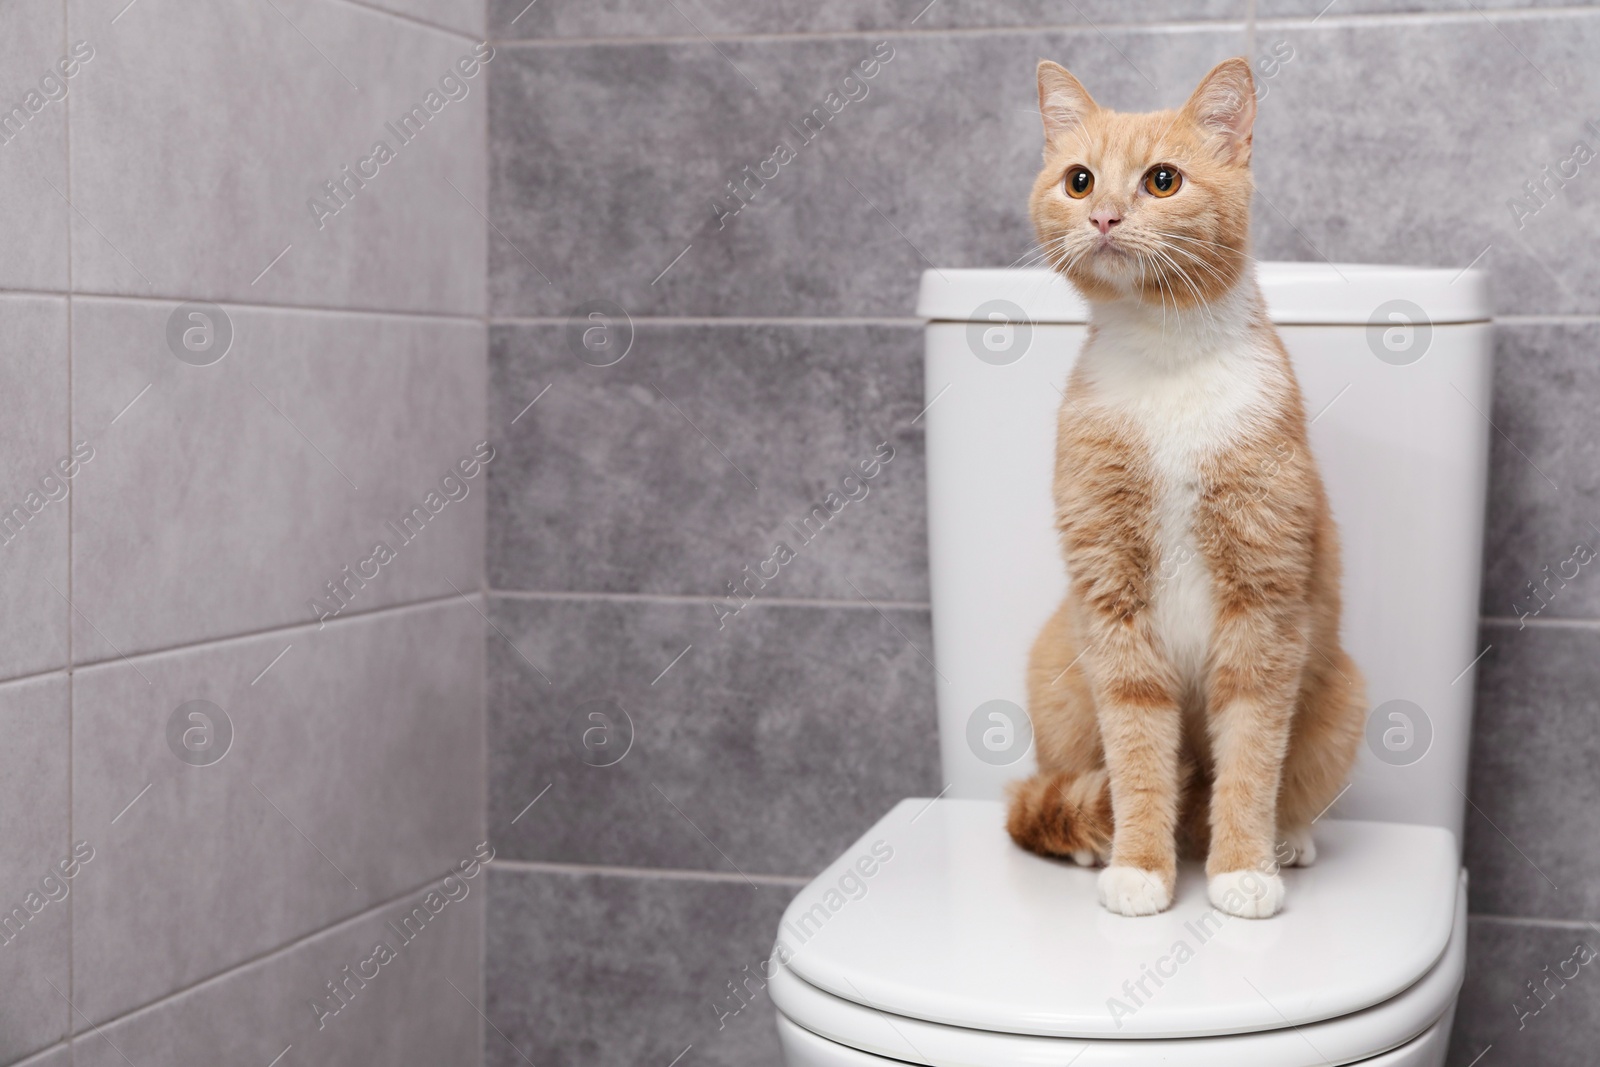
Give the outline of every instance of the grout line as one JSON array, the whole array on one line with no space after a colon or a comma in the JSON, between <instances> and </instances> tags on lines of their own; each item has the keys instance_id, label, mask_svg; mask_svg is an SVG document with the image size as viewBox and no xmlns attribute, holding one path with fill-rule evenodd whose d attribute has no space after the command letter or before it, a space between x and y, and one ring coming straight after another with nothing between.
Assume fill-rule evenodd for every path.
<instances>
[{"instance_id":1,"label":"grout line","mask_svg":"<svg viewBox=\"0 0 1600 1067\"><path fill-rule=\"evenodd\" d=\"M440 873L436 873L396 894L374 903L361 910L230 965L224 969L197 979L182 987L164 994L157 998L90 1024L103 1028L119 1024L141 1014L158 1009L203 987L229 978L246 969L292 952L311 941L362 921L422 891L452 874L460 877L453 866ZM493 861L485 868L498 865L499 861Z\"/></svg>"},{"instance_id":2,"label":"grout line","mask_svg":"<svg viewBox=\"0 0 1600 1067\"><path fill-rule=\"evenodd\" d=\"M1534 917L1508 916L1485 913L1474 913L1469 910L1468 918L1473 920L1539 928L1595 930L1595 923L1583 920L1569 920Z\"/></svg>"},{"instance_id":3,"label":"grout line","mask_svg":"<svg viewBox=\"0 0 1600 1067\"><path fill-rule=\"evenodd\" d=\"M43 296L74 298L96 301L172 304L199 299L208 300L230 308L301 312L317 314L403 318L482 323L486 317L481 314L385 309L350 306L317 305L237 300L227 297L130 294L74 290L58 290L43 288L0 288L0 295Z\"/></svg>"},{"instance_id":4,"label":"grout line","mask_svg":"<svg viewBox=\"0 0 1600 1067\"><path fill-rule=\"evenodd\" d=\"M365 0L338 0L336 1L372 13L387 16L396 20L429 29L476 43L485 40L466 31L386 8Z\"/></svg>"},{"instance_id":5,"label":"grout line","mask_svg":"<svg viewBox=\"0 0 1600 1067\"><path fill-rule=\"evenodd\" d=\"M752 882L763 885L799 887L811 883L812 877L760 874L744 875L724 872L674 868L648 868L497 859L492 866L524 873L549 873L573 875L591 875L640 879L655 879L677 881L698 881L745 884Z\"/></svg>"},{"instance_id":6,"label":"grout line","mask_svg":"<svg viewBox=\"0 0 1600 1067\"><path fill-rule=\"evenodd\" d=\"M528 49L575 47L702 44L709 42L760 43L900 39L919 37L1027 35L1045 33L1095 34L1101 31L1124 32L1183 32L1240 29L1245 24L1237 18L1208 21L1176 21L1156 23L1050 24L985 27L958 27L908 30L899 26L862 30L825 30L784 33L774 32L554 37L544 38L491 38L495 48Z\"/></svg>"},{"instance_id":7,"label":"grout line","mask_svg":"<svg viewBox=\"0 0 1600 1067\"><path fill-rule=\"evenodd\" d=\"M65 299L66 333L66 443L70 451L73 445L73 299L71 292L75 281L72 259L74 214L69 212L66 247L67 293ZM74 837L74 775L73 756L75 733L75 685L70 669L66 674L67 720L66 783L66 850L71 853ZM66 581L67 599L65 624L67 665L72 664L74 625L71 608L73 588L73 532L76 494L69 492L67 501L66 562ZM72 100L63 99L64 176L68 197L72 194L71 135ZM75 921L76 903L69 898L66 910L68 937L66 985L69 993L74 993ZM71 35L71 0L62 0L63 18L63 55L69 51ZM70 1043L77 1025L69 998L66 1037ZM68 1063L73 1063L76 1057L68 1044Z\"/></svg>"},{"instance_id":8,"label":"grout line","mask_svg":"<svg viewBox=\"0 0 1600 1067\"><path fill-rule=\"evenodd\" d=\"M1572 618L1537 618L1531 617L1525 620L1516 616L1480 616L1480 624L1484 626L1530 628L1593 630L1600 629L1600 619Z\"/></svg>"},{"instance_id":9,"label":"grout line","mask_svg":"<svg viewBox=\"0 0 1600 1067\"><path fill-rule=\"evenodd\" d=\"M153 658L186 651L208 650L257 639L269 635L285 635L323 626L334 627L347 623L385 615L427 610L461 598L458 593L438 596L344 613L322 624L314 620L303 623L289 623L135 652L124 656L118 655L72 664L68 670L73 672L112 664Z\"/></svg>"},{"instance_id":10,"label":"grout line","mask_svg":"<svg viewBox=\"0 0 1600 1067\"><path fill-rule=\"evenodd\" d=\"M796 316L788 317L770 316L630 316L628 321L635 325L684 326L717 325L812 325L835 326L908 326L920 328L928 321L919 317L856 317ZM566 326L570 321L569 317L547 316L491 316L486 321L493 326Z\"/></svg>"},{"instance_id":11,"label":"grout line","mask_svg":"<svg viewBox=\"0 0 1600 1067\"><path fill-rule=\"evenodd\" d=\"M952 27L909 30L896 25L862 30L826 30L791 32L754 32L732 33L549 37L541 38L491 37L492 46L513 49L569 48L577 47L700 44L707 42L768 43L931 37L957 37L1053 34L1097 34L1101 32L1150 34L1244 30L1247 34L1263 27L1310 28L1315 21L1337 25L1382 27L1396 24L1476 21L1481 15L1513 21L1545 20L1599 14L1593 6L1567 5L1541 8L1477 7L1469 11L1365 12L1361 13L1260 17L1251 12L1244 18L1221 18L1213 20L1174 20L1158 22L1056 23L1021 25Z\"/></svg>"},{"instance_id":12,"label":"grout line","mask_svg":"<svg viewBox=\"0 0 1600 1067\"><path fill-rule=\"evenodd\" d=\"M685 595L605 592L505 590L489 588L488 596L511 600L583 601L589 600L630 603L649 603L687 605L712 605L722 603L728 597L713 595ZM745 603L746 608L763 606L872 609L870 605L858 599L760 597ZM893 610L926 611L930 609L930 603L923 601L891 601L878 601L878 606Z\"/></svg>"},{"instance_id":13,"label":"grout line","mask_svg":"<svg viewBox=\"0 0 1600 1067\"><path fill-rule=\"evenodd\" d=\"M1335 25L1362 27L1379 27L1401 24L1476 22L1483 18L1498 18L1510 21L1550 20L1575 16L1597 14L1596 7L1581 5L1570 5L1535 8L1502 7L1498 8L1474 5L1466 9L1392 12L1331 13L1314 16L1272 16L1259 19L1260 26L1311 28L1312 24L1319 21Z\"/></svg>"},{"instance_id":14,"label":"grout line","mask_svg":"<svg viewBox=\"0 0 1600 1067\"><path fill-rule=\"evenodd\" d=\"M1600 321L1600 315L1581 313L1554 313L1552 314L1510 314L1496 315L1494 319L1495 324L1516 325L1573 324L1592 324Z\"/></svg>"}]
</instances>

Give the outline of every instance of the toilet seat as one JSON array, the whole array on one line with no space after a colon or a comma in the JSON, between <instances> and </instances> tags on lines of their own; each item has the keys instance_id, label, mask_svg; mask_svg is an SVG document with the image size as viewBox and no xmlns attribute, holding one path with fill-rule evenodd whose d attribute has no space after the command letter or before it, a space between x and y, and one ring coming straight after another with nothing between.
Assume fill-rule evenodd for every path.
<instances>
[{"instance_id":1,"label":"toilet seat","mask_svg":"<svg viewBox=\"0 0 1600 1067\"><path fill-rule=\"evenodd\" d=\"M1107 1000L1128 996L1121 984L1161 960L1170 936L1209 911L1202 872L1185 870L1174 907L1162 916L1132 919L1108 914L1095 902L1095 872L1027 855L1006 840L998 801L903 801L790 904L769 971L772 1001L789 1023L830 1042L901 1062L946 1067L1055 1067L1167 1062L1195 1067L1290 1067L1361 1062L1441 1029L1445 1037L1465 967L1465 891L1452 836L1440 828L1332 821L1317 826L1320 863L1307 871L1285 871L1290 904L1272 920L1213 919L1200 929L1210 935L1181 960L1169 953L1160 987L1150 978L1131 1016L1112 1010Z\"/></svg>"}]
</instances>

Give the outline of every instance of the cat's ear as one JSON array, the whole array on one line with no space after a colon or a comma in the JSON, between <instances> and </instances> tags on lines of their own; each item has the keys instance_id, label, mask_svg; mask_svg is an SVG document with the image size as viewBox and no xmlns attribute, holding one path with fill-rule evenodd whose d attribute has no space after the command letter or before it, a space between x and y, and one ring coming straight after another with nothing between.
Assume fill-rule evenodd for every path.
<instances>
[{"instance_id":1,"label":"cat's ear","mask_svg":"<svg viewBox=\"0 0 1600 1067\"><path fill-rule=\"evenodd\" d=\"M1073 75L1060 65L1047 60L1040 60L1037 70L1039 104L1047 145L1082 125L1086 118L1098 110L1098 106L1084 87Z\"/></svg>"},{"instance_id":2,"label":"cat's ear","mask_svg":"<svg viewBox=\"0 0 1600 1067\"><path fill-rule=\"evenodd\" d=\"M1243 58L1235 57L1218 64L1204 78L1184 106L1184 110L1195 122L1210 134L1224 160L1239 165L1247 164L1250 158L1253 125L1256 114L1256 99L1252 73L1249 65Z\"/></svg>"}]
</instances>

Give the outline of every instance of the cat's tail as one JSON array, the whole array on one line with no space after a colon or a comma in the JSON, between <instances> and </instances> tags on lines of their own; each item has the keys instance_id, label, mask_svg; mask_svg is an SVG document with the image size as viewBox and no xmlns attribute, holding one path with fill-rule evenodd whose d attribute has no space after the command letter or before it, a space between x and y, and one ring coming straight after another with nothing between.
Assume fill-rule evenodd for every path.
<instances>
[{"instance_id":1,"label":"cat's tail","mask_svg":"<svg viewBox=\"0 0 1600 1067\"><path fill-rule=\"evenodd\" d=\"M1081 772L1069 771L1040 772L1012 786L1007 826L1010 836L1022 848L1042 855L1068 857L1083 865L1106 862L1110 852L1113 824L1108 772L1104 768Z\"/></svg>"}]
</instances>

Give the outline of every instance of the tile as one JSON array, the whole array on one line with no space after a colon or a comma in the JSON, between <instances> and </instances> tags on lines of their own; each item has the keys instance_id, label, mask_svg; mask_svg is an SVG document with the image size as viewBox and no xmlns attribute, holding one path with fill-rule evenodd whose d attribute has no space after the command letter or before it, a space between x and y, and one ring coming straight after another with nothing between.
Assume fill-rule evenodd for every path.
<instances>
[{"instance_id":1,"label":"tile","mask_svg":"<svg viewBox=\"0 0 1600 1067\"><path fill-rule=\"evenodd\" d=\"M606 0L582 4L530 3L526 0L490 0L492 25L500 38L629 37L688 36L714 34L935 30L956 27L1041 27L1137 21L1143 26L1167 20L1244 19L1249 11L1244 0L1160 0L1140 4L1136 20L1128 18L1128 8L1114 0L1083 0L1069 7L1037 0L983 4L964 4L924 0L871 0L867 2L782 0L755 5L729 0L680 0L677 11L641 0Z\"/></svg>"},{"instance_id":2,"label":"tile","mask_svg":"<svg viewBox=\"0 0 1600 1067\"><path fill-rule=\"evenodd\" d=\"M0 289L66 289L68 278L68 231L71 208L68 201L67 104L97 70L72 56L64 34L65 18L61 0L15 0L0 7L0 195L8 204L26 209L0 213L0 244L7 252L0 260Z\"/></svg>"},{"instance_id":3,"label":"tile","mask_svg":"<svg viewBox=\"0 0 1600 1067\"><path fill-rule=\"evenodd\" d=\"M1593 728L1594 696L1600 684L1600 628L1535 626L1521 631L1513 624L1484 626L1483 641L1494 646L1480 663L1471 760L1470 793L1473 807L1467 814L1465 851L1473 913L1556 919L1600 919L1600 842L1592 814L1600 804L1600 786L1591 770L1600 758L1600 737Z\"/></svg>"},{"instance_id":4,"label":"tile","mask_svg":"<svg viewBox=\"0 0 1600 1067\"><path fill-rule=\"evenodd\" d=\"M631 1067L638 1064L666 1064L693 1044L692 1062L713 1067L782 1067L775 1027L775 1013L757 974L770 955L781 914L798 887L730 881L646 878L495 867L490 871L486 971L489 1018L485 1062L490 1067L511 1067L530 1061L545 1067ZM734 1015L730 984L749 980L743 1008Z\"/></svg>"},{"instance_id":5,"label":"tile","mask_svg":"<svg viewBox=\"0 0 1600 1067\"><path fill-rule=\"evenodd\" d=\"M72 1067L70 1050L67 1045L63 1044L47 1050L25 1060L18 1062L14 1067Z\"/></svg>"},{"instance_id":6,"label":"tile","mask_svg":"<svg viewBox=\"0 0 1600 1067\"><path fill-rule=\"evenodd\" d=\"M8 607L2 633L5 653L0 676L22 676L66 665L68 654L68 502L83 472L68 442L68 321L66 300L58 298L0 294L0 332L6 337L6 387L0 403L0 561L0 598Z\"/></svg>"},{"instance_id":7,"label":"tile","mask_svg":"<svg viewBox=\"0 0 1600 1067\"><path fill-rule=\"evenodd\" d=\"M1588 105L1600 96L1600 72L1589 58L1600 44L1600 11L1521 18L1491 18L1475 12L1451 19L1378 21L1260 28L1259 53L1293 53L1260 83L1262 99L1255 140L1257 254L1262 258L1315 259L1464 267L1476 259L1491 275L1497 309L1522 313L1589 312L1600 275L1600 259L1581 238L1600 225L1600 182L1594 166L1571 164L1567 181L1554 176L1544 200L1533 199L1524 187L1573 156L1577 141L1600 152L1600 109Z\"/></svg>"},{"instance_id":8,"label":"tile","mask_svg":"<svg viewBox=\"0 0 1600 1067\"><path fill-rule=\"evenodd\" d=\"M610 300L634 315L802 316L911 315L920 273L928 266L1003 266L1028 254L1034 242L1025 209L1041 146L1034 70L1041 54L1070 64L1105 102L1127 109L1180 104L1210 65L1244 47L1242 28L1127 33L1081 31L889 35L875 59L873 37L764 39L652 44L503 47L491 71L491 217L499 232L490 247L491 307L500 315L568 315L594 299ZM749 204L733 195L726 183L747 182Z\"/></svg>"},{"instance_id":9,"label":"tile","mask_svg":"<svg viewBox=\"0 0 1600 1067\"><path fill-rule=\"evenodd\" d=\"M1490 10L1488 5L1478 4L1473 0L1340 0L1336 9L1326 0L1258 0L1257 15L1260 19L1281 18L1315 18L1329 7L1337 15L1421 13L1426 12L1472 14L1474 7ZM1569 6L1562 0L1495 0L1494 10Z\"/></svg>"},{"instance_id":10,"label":"tile","mask_svg":"<svg viewBox=\"0 0 1600 1067\"><path fill-rule=\"evenodd\" d=\"M75 286L89 292L477 314L484 301L484 162L486 77L480 67L469 80L456 77L454 65L474 47L464 38L355 4L308 0L224 0L199 6L175 0L146 0L118 15L126 0L70 0L71 34L101 41L81 89L72 97L72 196L80 215L72 226ZM423 109L409 132L390 130L415 106ZM337 181L344 192L323 189Z\"/></svg>"},{"instance_id":11,"label":"tile","mask_svg":"<svg viewBox=\"0 0 1600 1067\"><path fill-rule=\"evenodd\" d=\"M91 867L74 862L68 817L69 702L67 677L61 674L0 685L0 723L7 739L0 762L0 871L0 981L8 992L0 1035L0 1062L11 1063L64 1038L67 1031L69 1008L64 996L68 989L72 899L91 876Z\"/></svg>"},{"instance_id":12,"label":"tile","mask_svg":"<svg viewBox=\"0 0 1600 1067\"><path fill-rule=\"evenodd\" d=\"M129 1064L193 1067L227 1062L266 1065L292 1047L281 1063L319 1067L382 1063L386 1067L431 1067L480 1064L482 1023L479 1013L485 878L481 870L473 880L435 880L403 898L93 1032L86 1027L73 1044L76 1067L125 1067ZM335 1015L330 1008L337 1003L328 984L338 983L344 1001ZM381 958L374 955L380 943L390 950Z\"/></svg>"},{"instance_id":13,"label":"tile","mask_svg":"<svg viewBox=\"0 0 1600 1067\"><path fill-rule=\"evenodd\" d=\"M807 877L828 864L900 798L936 794L940 788L928 618L922 610L751 605L719 622L711 601L531 599L494 597L489 662L489 831L505 858Z\"/></svg>"},{"instance_id":14,"label":"tile","mask_svg":"<svg viewBox=\"0 0 1600 1067\"><path fill-rule=\"evenodd\" d=\"M1594 929L1578 924L1536 924L1476 916L1469 921L1469 948L1466 980L1456 1012L1448 1067L1469 1067L1481 1055L1484 1063L1537 1064L1541 1067L1587 1067L1594 1062L1594 1036L1600 1029L1600 963L1593 959L1600 945ZM1590 951L1578 952L1580 944ZM1483 1055L1491 1044L1494 1051Z\"/></svg>"},{"instance_id":15,"label":"tile","mask_svg":"<svg viewBox=\"0 0 1600 1067\"><path fill-rule=\"evenodd\" d=\"M169 348L168 329L183 329L185 312L166 302L79 299L74 302L74 433L94 446L97 457L81 477L74 509L75 654L79 662L269 627L309 622L341 607L353 612L474 588L481 572L483 478L453 475L482 440L485 335L481 324L419 317L352 315L240 307L224 308L209 342L215 352L226 327L232 331L231 350L209 367L180 361Z\"/></svg>"},{"instance_id":16,"label":"tile","mask_svg":"<svg viewBox=\"0 0 1600 1067\"><path fill-rule=\"evenodd\" d=\"M1592 433L1593 397L1600 394L1600 374L1593 366L1592 354L1600 344L1600 323L1496 326L1493 420L1500 432L1491 437L1491 479L1487 513L1483 613L1490 616L1529 619L1594 618L1600 615L1600 463L1600 443Z\"/></svg>"},{"instance_id":17,"label":"tile","mask_svg":"<svg viewBox=\"0 0 1600 1067\"><path fill-rule=\"evenodd\" d=\"M569 329L558 326L496 326L492 331L491 427L502 455L490 469L489 571L492 588L728 595L728 582L744 582L742 567L757 568L783 539L798 555L771 584L768 595L925 601L928 596L924 473L919 415L923 407L920 328L913 325L637 325L627 357L608 367L590 366L574 355ZM802 525L831 492L839 506L827 521ZM618 320L616 345L625 343L628 326Z\"/></svg>"},{"instance_id":18,"label":"tile","mask_svg":"<svg viewBox=\"0 0 1600 1067\"><path fill-rule=\"evenodd\" d=\"M480 38L484 37L486 26L486 0L356 0L356 2L370 2L372 6Z\"/></svg>"},{"instance_id":19,"label":"tile","mask_svg":"<svg viewBox=\"0 0 1600 1067\"><path fill-rule=\"evenodd\" d=\"M475 606L455 601L233 641L78 670L75 677L73 831L96 844L95 877L81 888L74 914L74 1000L86 1017L100 1022L387 900L444 870L482 840L484 780L482 719L483 623Z\"/></svg>"}]
</instances>

